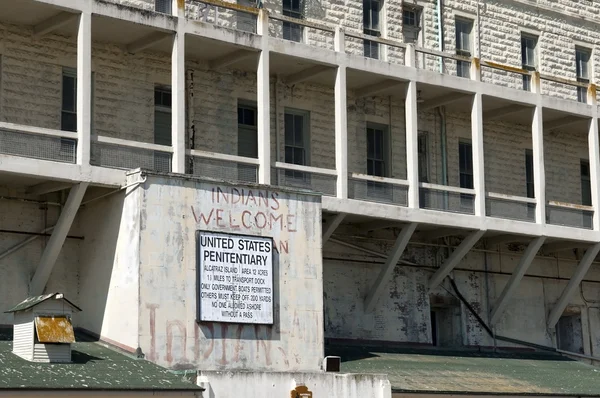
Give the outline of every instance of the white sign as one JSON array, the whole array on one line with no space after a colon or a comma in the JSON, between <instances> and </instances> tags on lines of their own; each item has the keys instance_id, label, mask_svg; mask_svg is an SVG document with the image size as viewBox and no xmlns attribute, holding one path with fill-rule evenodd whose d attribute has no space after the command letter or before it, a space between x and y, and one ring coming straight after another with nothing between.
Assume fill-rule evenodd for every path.
<instances>
[{"instance_id":1,"label":"white sign","mask_svg":"<svg viewBox=\"0 0 600 398\"><path fill-rule=\"evenodd\" d=\"M261 324L273 324L273 242L271 238L199 231L197 237L198 259L197 263L198 283L198 320L203 321Z\"/></svg>"}]
</instances>

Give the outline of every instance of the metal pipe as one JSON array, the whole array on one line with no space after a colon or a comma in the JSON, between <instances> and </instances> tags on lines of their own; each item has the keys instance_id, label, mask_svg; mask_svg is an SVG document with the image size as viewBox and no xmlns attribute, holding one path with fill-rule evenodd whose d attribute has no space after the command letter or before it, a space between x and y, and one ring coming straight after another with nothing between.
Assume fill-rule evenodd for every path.
<instances>
[{"instance_id":1,"label":"metal pipe","mask_svg":"<svg viewBox=\"0 0 600 398\"><path fill-rule=\"evenodd\" d=\"M23 235L42 236L51 236L51 234L43 232L36 232L20 231L16 230L0 229L0 233L11 234ZM77 236L67 235L67 238L72 239L82 240L85 238L82 236Z\"/></svg>"},{"instance_id":2,"label":"metal pipe","mask_svg":"<svg viewBox=\"0 0 600 398\"><path fill-rule=\"evenodd\" d=\"M275 79L274 96L273 100L275 105L275 116L276 148L276 161L279 162L283 160L280 157L280 133L279 124L280 126L279 119L279 108L280 104L279 100L280 96L277 95L280 80L278 74L276 74ZM275 177L279 178L279 173L277 172Z\"/></svg>"},{"instance_id":3,"label":"metal pipe","mask_svg":"<svg viewBox=\"0 0 600 398\"><path fill-rule=\"evenodd\" d=\"M442 13L443 7L443 0L436 0L436 9L435 13L437 18L437 32L438 48L440 51L444 51L443 34L443 17ZM438 58L439 65L439 69L440 73L444 73L444 61L442 57Z\"/></svg>"},{"instance_id":4,"label":"metal pipe","mask_svg":"<svg viewBox=\"0 0 600 398\"><path fill-rule=\"evenodd\" d=\"M14 197L4 196L0 196L0 200L15 201L17 201L27 203L33 203L43 205L62 207L62 203L44 201L38 200L29 199Z\"/></svg>"},{"instance_id":5,"label":"metal pipe","mask_svg":"<svg viewBox=\"0 0 600 398\"><path fill-rule=\"evenodd\" d=\"M188 141L189 149L195 149L195 132L194 91L194 73L193 69L187 69L187 88L186 92L187 96L186 106L187 110ZM189 170L193 172L193 165L194 161L193 157L189 157Z\"/></svg>"}]
</instances>

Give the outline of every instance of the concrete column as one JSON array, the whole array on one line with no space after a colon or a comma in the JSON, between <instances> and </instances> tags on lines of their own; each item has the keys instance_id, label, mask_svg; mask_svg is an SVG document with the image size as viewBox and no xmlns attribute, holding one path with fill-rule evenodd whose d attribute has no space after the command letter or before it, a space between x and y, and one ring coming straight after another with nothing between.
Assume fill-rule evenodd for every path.
<instances>
[{"instance_id":1,"label":"concrete column","mask_svg":"<svg viewBox=\"0 0 600 398\"><path fill-rule=\"evenodd\" d=\"M473 173L473 184L475 192L474 209L475 216L485 216L486 205L485 182L484 150L483 131L482 98L482 94L478 92L474 94L471 115L472 143Z\"/></svg>"},{"instance_id":2,"label":"concrete column","mask_svg":"<svg viewBox=\"0 0 600 398\"><path fill-rule=\"evenodd\" d=\"M598 124L598 111L596 95L596 86L591 83L588 92L588 104L592 104L592 118L590 122L588 137L590 176L591 193L592 201L592 206L594 207L593 222L593 230L600 230L600 185L597 180L600 176L600 152Z\"/></svg>"},{"instance_id":3,"label":"concrete column","mask_svg":"<svg viewBox=\"0 0 600 398\"><path fill-rule=\"evenodd\" d=\"M419 208L418 149L418 127L417 94L417 81L409 81L407 88L405 102L406 138L407 179L409 183L408 194L408 208ZM416 55L414 45L408 44L406 48L405 59L406 66L412 67L416 67Z\"/></svg>"},{"instance_id":4,"label":"concrete column","mask_svg":"<svg viewBox=\"0 0 600 398\"><path fill-rule=\"evenodd\" d=\"M92 87L91 52L92 39L91 38L91 12L85 10L80 14L77 43L77 132L78 136L77 149L77 164L82 165L89 165L90 162L92 109L91 108L92 101L91 96Z\"/></svg>"},{"instance_id":5,"label":"concrete column","mask_svg":"<svg viewBox=\"0 0 600 398\"><path fill-rule=\"evenodd\" d=\"M339 65L337 69L334 92L335 100L335 150L337 179L336 192L338 198L348 198L348 145L347 122L347 92L346 69L346 65ZM345 36L343 30L338 27L336 29L334 42L335 52L345 53Z\"/></svg>"},{"instance_id":6,"label":"concrete column","mask_svg":"<svg viewBox=\"0 0 600 398\"><path fill-rule=\"evenodd\" d=\"M544 142L543 123L543 115L541 91L541 84L539 72L532 73L532 91L538 95L538 100L533 113L532 126L532 148L533 162L534 184L534 193L536 201L536 222L542 225L546 225L546 199L545 195L546 191L545 184L544 151L543 140Z\"/></svg>"},{"instance_id":7,"label":"concrete column","mask_svg":"<svg viewBox=\"0 0 600 398\"><path fill-rule=\"evenodd\" d=\"M257 25L257 32L261 36L261 51L259 57L257 72L257 130L259 167L258 174L258 182L261 184L271 184L271 165L270 142L270 63L268 40L269 35L268 30L268 12L264 9L259 10Z\"/></svg>"},{"instance_id":8,"label":"concrete column","mask_svg":"<svg viewBox=\"0 0 600 398\"><path fill-rule=\"evenodd\" d=\"M185 173L185 83L186 76L185 67L185 31L184 27L185 19L184 1L173 0L172 9L173 15L178 17L177 28L174 38L172 50L171 86L172 98L172 147L173 151L172 160L172 172L181 174Z\"/></svg>"}]
</instances>

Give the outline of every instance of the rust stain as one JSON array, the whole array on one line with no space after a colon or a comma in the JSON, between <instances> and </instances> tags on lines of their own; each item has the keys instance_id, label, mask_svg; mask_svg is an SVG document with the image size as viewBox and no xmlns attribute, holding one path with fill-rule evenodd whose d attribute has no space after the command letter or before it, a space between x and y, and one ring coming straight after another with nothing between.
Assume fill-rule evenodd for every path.
<instances>
[{"instance_id":1,"label":"rust stain","mask_svg":"<svg viewBox=\"0 0 600 398\"><path fill-rule=\"evenodd\" d=\"M526 70L521 68L515 67L510 66L498 63L487 61L483 62L482 60L481 65L501 70L503 70L516 73L528 75L530 73Z\"/></svg>"},{"instance_id":2,"label":"rust stain","mask_svg":"<svg viewBox=\"0 0 600 398\"><path fill-rule=\"evenodd\" d=\"M39 316L35 318L36 331L40 343L75 343L74 331L70 319L65 316Z\"/></svg>"},{"instance_id":3,"label":"rust stain","mask_svg":"<svg viewBox=\"0 0 600 398\"><path fill-rule=\"evenodd\" d=\"M597 94L597 88L595 84L589 84L588 89L588 95L592 97L592 98L596 98Z\"/></svg>"},{"instance_id":4,"label":"rust stain","mask_svg":"<svg viewBox=\"0 0 600 398\"><path fill-rule=\"evenodd\" d=\"M184 9L185 5L185 0L178 0L177 5L179 10L180 9Z\"/></svg>"},{"instance_id":5,"label":"rust stain","mask_svg":"<svg viewBox=\"0 0 600 398\"><path fill-rule=\"evenodd\" d=\"M246 6L235 3L231 3L219 0L202 0L203 3L232 10L245 12L250 14L259 15L259 9L255 7ZM184 0L178 0L180 4L184 4Z\"/></svg>"}]
</instances>

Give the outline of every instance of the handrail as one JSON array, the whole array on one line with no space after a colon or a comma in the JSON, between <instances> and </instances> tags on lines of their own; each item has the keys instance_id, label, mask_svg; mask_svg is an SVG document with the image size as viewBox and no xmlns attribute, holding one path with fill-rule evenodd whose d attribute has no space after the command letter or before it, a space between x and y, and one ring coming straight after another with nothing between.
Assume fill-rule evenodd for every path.
<instances>
[{"instance_id":1,"label":"handrail","mask_svg":"<svg viewBox=\"0 0 600 398\"><path fill-rule=\"evenodd\" d=\"M409 182L406 180L384 177L375 176L358 173L351 173L351 178L353 179L367 181L385 183L393 185L402 186L409 186Z\"/></svg>"},{"instance_id":2,"label":"handrail","mask_svg":"<svg viewBox=\"0 0 600 398\"><path fill-rule=\"evenodd\" d=\"M498 70L506 71L515 73L523 75L529 75L533 74L530 71L520 68L502 64L489 61L484 61L480 60L480 65L483 66Z\"/></svg>"},{"instance_id":3,"label":"handrail","mask_svg":"<svg viewBox=\"0 0 600 398\"><path fill-rule=\"evenodd\" d=\"M259 15L259 9L255 7L240 5L236 3L232 3L220 0L193 0L193 1L202 3L231 10L238 11L255 15Z\"/></svg>"},{"instance_id":4,"label":"handrail","mask_svg":"<svg viewBox=\"0 0 600 398\"><path fill-rule=\"evenodd\" d=\"M474 195L476 194L474 189L471 189L451 186L435 184L427 183L419 183L419 187L439 191L448 192L461 194L465 194Z\"/></svg>"},{"instance_id":5,"label":"handrail","mask_svg":"<svg viewBox=\"0 0 600 398\"><path fill-rule=\"evenodd\" d=\"M588 88L589 84L562 78L548 75L544 75L540 74L540 79L563 84L579 87Z\"/></svg>"},{"instance_id":6,"label":"handrail","mask_svg":"<svg viewBox=\"0 0 600 398\"><path fill-rule=\"evenodd\" d=\"M22 125L5 122L0 122L0 130L6 130L18 133L26 133L39 135L50 136L61 138L77 139L78 137L77 133L75 132L66 131L51 129Z\"/></svg>"},{"instance_id":7,"label":"handrail","mask_svg":"<svg viewBox=\"0 0 600 398\"><path fill-rule=\"evenodd\" d=\"M106 144L115 145L150 150L162 152L173 153L173 148L170 146L161 145L150 143L141 142L122 139L105 136L94 136L91 141Z\"/></svg>"},{"instance_id":8,"label":"handrail","mask_svg":"<svg viewBox=\"0 0 600 398\"><path fill-rule=\"evenodd\" d=\"M344 35L350 37L374 42L392 47L402 48L406 48L408 46L404 43L392 40L375 36L368 35L364 34L344 31Z\"/></svg>"},{"instance_id":9,"label":"handrail","mask_svg":"<svg viewBox=\"0 0 600 398\"><path fill-rule=\"evenodd\" d=\"M522 197L520 196L504 194L492 192L488 192L487 195L488 198L496 199L501 200L517 202L523 203L527 203L536 204L537 202L535 198Z\"/></svg>"},{"instance_id":10,"label":"handrail","mask_svg":"<svg viewBox=\"0 0 600 398\"><path fill-rule=\"evenodd\" d=\"M282 15L280 14L273 14L269 13L268 15L269 19L272 19L285 22L293 23L297 25L301 25L305 27L319 29L331 33L335 33L335 28L327 25L306 20Z\"/></svg>"},{"instance_id":11,"label":"handrail","mask_svg":"<svg viewBox=\"0 0 600 398\"><path fill-rule=\"evenodd\" d=\"M311 166L299 165L282 162L275 162L275 168L282 169L317 174L331 176L337 176L337 171L335 170L320 168Z\"/></svg>"},{"instance_id":12,"label":"handrail","mask_svg":"<svg viewBox=\"0 0 600 398\"><path fill-rule=\"evenodd\" d=\"M451 59L459 61L473 62L473 57L467 57L463 56L442 51L432 49L428 49L421 47L415 47L415 51L420 53L437 56L439 57Z\"/></svg>"},{"instance_id":13,"label":"handrail","mask_svg":"<svg viewBox=\"0 0 600 398\"><path fill-rule=\"evenodd\" d=\"M245 164L259 166L259 160L255 158L243 157L244 156L231 155L200 150L196 150L186 149L186 155L203 158L210 159L235 162Z\"/></svg>"},{"instance_id":14,"label":"handrail","mask_svg":"<svg viewBox=\"0 0 600 398\"><path fill-rule=\"evenodd\" d=\"M590 212L594 212L594 207L592 206L582 205L564 202L554 201L549 201L547 202L548 206L557 207L567 209L586 211Z\"/></svg>"}]
</instances>

